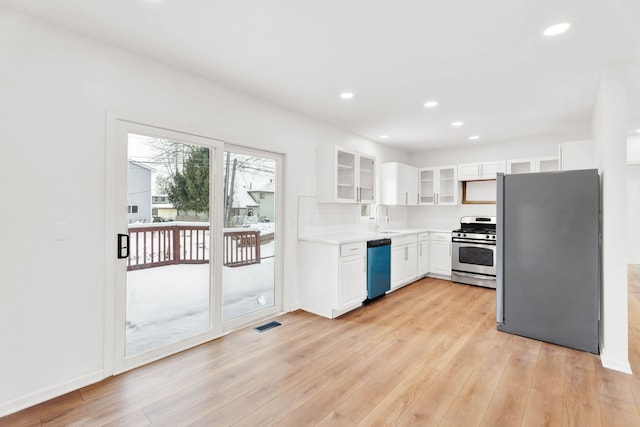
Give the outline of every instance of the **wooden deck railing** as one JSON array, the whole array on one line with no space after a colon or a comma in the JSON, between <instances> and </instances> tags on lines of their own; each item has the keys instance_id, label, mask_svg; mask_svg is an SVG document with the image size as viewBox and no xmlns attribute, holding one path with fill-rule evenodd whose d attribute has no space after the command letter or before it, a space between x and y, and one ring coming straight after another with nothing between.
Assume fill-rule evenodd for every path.
<instances>
[{"instance_id":1,"label":"wooden deck railing","mask_svg":"<svg viewBox=\"0 0 640 427\"><path fill-rule=\"evenodd\" d=\"M144 226L140 227L136 226L129 228L129 242L130 255L128 259L128 271L177 264L201 264L209 262L209 248L210 234L208 225L188 225L178 223L169 225L161 224ZM240 231L225 231L223 242L223 262L225 266L233 267L260 263L260 247L261 239L260 232L255 230L242 230Z\"/></svg>"},{"instance_id":2,"label":"wooden deck railing","mask_svg":"<svg viewBox=\"0 0 640 427\"><path fill-rule=\"evenodd\" d=\"M254 231L245 230L239 231L224 232L223 254L224 258L224 265L232 267L260 263L260 231Z\"/></svg>"}]
</instances>

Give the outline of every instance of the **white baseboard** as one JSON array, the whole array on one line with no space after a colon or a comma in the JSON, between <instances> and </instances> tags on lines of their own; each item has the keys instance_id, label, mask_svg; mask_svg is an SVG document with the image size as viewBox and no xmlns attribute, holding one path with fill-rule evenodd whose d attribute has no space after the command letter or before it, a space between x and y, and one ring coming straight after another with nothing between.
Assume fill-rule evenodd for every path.
<instances>
[{"instance_id":1,"label":"white baseboard","mask_svg":"<svg viewBox=\"0 0 640 427\"><path fill-rule=\"evenodd\" d=\"M609 357L604 346L601 350L601 356L600 354L601 362L602 366L608 369L614 370L628 374L632 374L632 370L628 358L623 360Z\"/></svg>"},{"instance_id":2,"label":"white baseboard","mask_svg":"<svg viewBox=\"0 0 640 427\"><path fill-rule=\"evenodd\" d=\"M86 375L56 386L44 389L26 396L7 402L0 404L0 417L8 415L43 402L100 381L104 379L103 371L99 370Z\"/></svg>"}]
</instances>

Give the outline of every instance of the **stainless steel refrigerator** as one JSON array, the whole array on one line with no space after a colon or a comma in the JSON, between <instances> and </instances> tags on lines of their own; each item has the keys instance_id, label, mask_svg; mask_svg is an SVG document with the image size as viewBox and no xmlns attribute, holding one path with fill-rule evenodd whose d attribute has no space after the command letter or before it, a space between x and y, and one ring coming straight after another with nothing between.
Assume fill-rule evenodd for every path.
<instances>
[{"instance_id":1,"label":"stainless steel refrigerator","mask_svg":"<svg viewBox=\"0 0 640 427\"><path fill-rule=\"evenodd\" d=\"M597 354L599 349L600 241L600 183L597 169L561 172L497 175L497 326L498 330Z\"/></svg>"}]
</instances>

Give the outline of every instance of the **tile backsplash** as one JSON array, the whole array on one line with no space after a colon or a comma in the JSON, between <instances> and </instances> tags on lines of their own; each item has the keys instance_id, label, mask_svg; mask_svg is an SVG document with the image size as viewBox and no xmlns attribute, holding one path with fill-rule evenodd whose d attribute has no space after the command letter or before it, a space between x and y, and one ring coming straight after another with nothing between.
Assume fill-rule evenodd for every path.
<instances>
[{"instance_id":1,"label":"tile backsplash","mask_svg":"<svg viewBox=\"0 0 640 427\"><path fill-rule=\"evenodd\" d=\"M442 230L451 230L459 228L460 216L496 216L496 204L469 204L469 205L447 206L396 206L380 207L377 212L380 216L378 223L381 229L424 228ZM312 196L298 196L298 235L311 235L349 231L372 231L374 223L363 221L360 216L360 204L318 203L316 198ZM385 223L383 216L388 213L389 222Z\"/></svg>"},{"instance_id":2,"label":"tile backsplash","mask_svg":"<svg viewBox=\"0 0 640 427\"><path fill-rule=\"evenodd\" d=\"M360 206L355 204L321 203L317 203L316 197L308 196L298 196L298 235L305 235L329 232L338 232L345 228L360 224Z\"/></svg>"},{"instance_id":3,"label":"tile backsplash","mask_svg":"<svg viewBox=\"0 0 640 427\"><path fill-rule=\"evenodd\" d=\"M460 225L460 218L463 216L496 216L496 204L466 204L468 205L446 206L416 206L408 208L408 221L411 227L448 230L458 229Z\"/></svg>"}]
</instances>

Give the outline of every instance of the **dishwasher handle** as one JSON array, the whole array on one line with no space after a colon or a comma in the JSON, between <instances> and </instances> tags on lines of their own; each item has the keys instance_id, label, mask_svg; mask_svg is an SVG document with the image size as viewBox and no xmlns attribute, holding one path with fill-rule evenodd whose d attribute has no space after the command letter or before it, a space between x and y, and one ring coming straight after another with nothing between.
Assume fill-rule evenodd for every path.
<instances>
[{"instance_id":1,"label":"dishwasher handle","mask_svg":"<svg viewBox=\"0 0 640 427\"><path fill-rule=\"evenodd\" d=\"M383 246L387 246L391 245L391 239L387 238L383 238L385 239L380 239L368 241L367 244L367 248L371 248Z\"/></svg>"}]
</instances>

